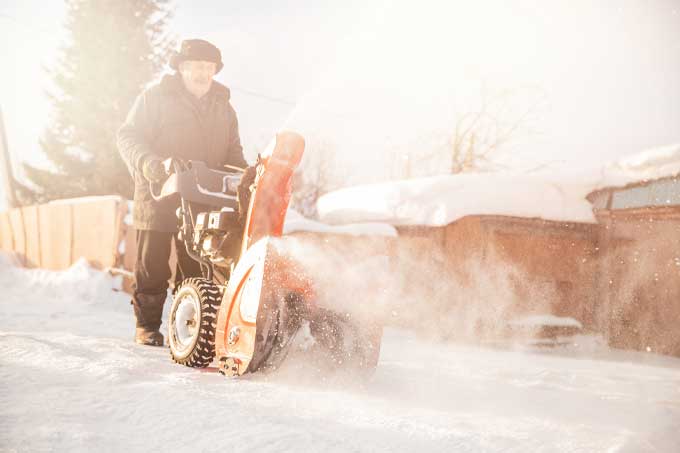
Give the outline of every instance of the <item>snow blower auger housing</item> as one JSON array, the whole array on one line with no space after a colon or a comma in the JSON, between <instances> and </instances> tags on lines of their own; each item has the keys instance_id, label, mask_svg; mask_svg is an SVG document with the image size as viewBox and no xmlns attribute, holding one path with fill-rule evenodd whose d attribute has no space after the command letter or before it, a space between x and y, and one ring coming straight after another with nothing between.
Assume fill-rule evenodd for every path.
<instances>
[{"instance_id":1,"label":"snow blower auger housing","mask_svg":"<svg viewBox=\"0 0 680 453\"><path fill-rule=\"evenodd\" d=\"M377 365L383 328L374 323L353 322L349 316L318 307L313 282L307 278L298 263L277 251L276 240L282 233L291 193L291 177L301 160L304 150L304 138L293 132L278 133L274 143L259 156L254 175L244 175L242 171L226 172L211 170L200 162L167 161L169 176L159 193L152 192L153 198L179 197L181 204L178 214L181 226L179 233L189 255L201 264L204 277L185 279L175 290L168 323L168 334L171 356L175 362L192 367L207 367L216 359L219 372L229 376L238 376L248 372L276 368L285 357L292 340L305 322L309 324L314 339L328 350L335 363L371 371Z\"/></svg>"}]
</instances>

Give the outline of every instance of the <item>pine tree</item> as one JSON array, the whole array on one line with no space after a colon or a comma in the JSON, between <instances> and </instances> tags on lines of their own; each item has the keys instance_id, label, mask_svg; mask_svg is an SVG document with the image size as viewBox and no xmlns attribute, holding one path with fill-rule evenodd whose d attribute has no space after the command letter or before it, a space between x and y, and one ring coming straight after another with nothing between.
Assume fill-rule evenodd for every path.
<instances>
[{"instance_id":1,"label":"pine tree","mask_svg":"<svg viewBox=\"0 0 680 453\"><path fill-rule=\"evenodd\" d=\"M170 15L166 0L67 0L67 27L69 37L51 74L56 90L49 94L53 107L53 117L40 142L43 151L52 165L48 170L26 165L24 169L27 177L38 188L33 191L32 202L89 195L119 194L131 198L133 185L126 168L116 149L116 134L135 98L148 82L158 76L167 61L172 45L165 31Z\"/></svg>"}]
</instances>

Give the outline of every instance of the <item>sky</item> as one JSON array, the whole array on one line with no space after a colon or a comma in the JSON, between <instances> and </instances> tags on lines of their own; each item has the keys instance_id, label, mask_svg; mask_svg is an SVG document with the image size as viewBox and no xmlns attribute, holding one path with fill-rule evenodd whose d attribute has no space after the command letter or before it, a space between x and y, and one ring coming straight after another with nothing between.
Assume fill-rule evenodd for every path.
<instances>
[{"instance_id":1,"label":"sky","mask_svg":"<svg viewBox=\"0 0 680 453\"><path fill-rule=\"evenodd\" d=\"M216 78L231 87L247 158L252 159L280 127L296 128L309 139L308 155L322 144L332 149L343 184L406 176L401 159L416 159L431 148L445 146L458 116L479 108L481 93L512 92L502 107L516 113L531 105L531 118L497 158L509 167L523 168L547 163L567 165L608 160L648 148L680 141L680 4L674 0L539 1L535 0L426 1L380 0L339 2L254 0L249 2L177 0L169 31L179 39L201 37L214 41L222 51L226 67ZM51 84L43 69L50 66L65 35L63 28L64 10L62 1L0 1L0 57L8 63L0 73L0 106L4 114L14 166L20 162L45 163L37 141L49 119L49 105L44 94ZM446 171L445 157L434 162L435 170ZM428 172L427 164L408 162Z\"/></svg>"},{"instance_id":2,"label":"sky","mask_svg":"<svg viewBox=\"0 0 680 453\"><path fill-rule=\"evenodd\" d=\"M361 32L344 40L333 66L323 78L322 86L310 90L294 111L289 123L309 136L321 130L345 158L338 166L349 166L342 176L368 182L449 171L444 161L427 162L422 156L447 143L460 116L480 109L482 92L492 99L499 93L511 94L493 109L521 115L525 111L532 111L525 123L494 157L495 167L522 171L548 164L554 170L594 167L621 156L680 141L680 3L675 1L550 1L524 0L434 1L418 3L396 0L382 10L373 24L361 26ZM370 163L359 168L352 163L371 155ZM378 170L385 163L410 167ZM384 160L381 150L392 156ZM399 164L400 156L410 161ZM366 168L373 174L359 174Z\"/></svg>"}]
</instances>

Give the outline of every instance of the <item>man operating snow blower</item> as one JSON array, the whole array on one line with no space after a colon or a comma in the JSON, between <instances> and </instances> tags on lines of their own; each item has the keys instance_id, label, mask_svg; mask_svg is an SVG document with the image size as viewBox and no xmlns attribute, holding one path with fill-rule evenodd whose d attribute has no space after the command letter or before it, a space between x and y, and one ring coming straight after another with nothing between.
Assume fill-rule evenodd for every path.
<instances>
[{"instance_id":1,"label":"man operating snow blower","mask_svg":"<svg viewBox=\"0 0 680 453\"><path fill-rule=\"evenodd\" d=\"M221 169L226 165L243 169L248 166L243 156L236 114L230 103L230 90L212 79L223 67L220 50L208 41L193 39L182 42L180 50L173 55L168 64L176 73L164 76L160 83L145 90L136 100L118 134L118 150L126 163L135 183L133 216L137 242L137 258L134 271L134 291L132 301L136 322L135 342L146 345L162 346L165 340L159 330L171 270L168 264L172 240L176 241L177 259L177 280L201 275L200 265L186 253L185 248L177 238L177 200L156 201L151 197L150 184L161 183L167 176L162 161L167 158L201 161L214 169Z\"/></svg>"}]
</instances>

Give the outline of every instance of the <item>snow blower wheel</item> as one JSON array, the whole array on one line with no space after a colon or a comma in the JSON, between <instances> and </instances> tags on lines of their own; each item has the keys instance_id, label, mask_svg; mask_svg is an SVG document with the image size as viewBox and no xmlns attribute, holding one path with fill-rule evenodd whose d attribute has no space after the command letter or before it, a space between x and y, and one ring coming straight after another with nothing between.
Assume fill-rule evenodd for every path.
<instances>
[{"instance_id":1,"label":"snow blower wheel","mask_svg":"<svg viewBox=\"0 0 680 453\"><path fill-rule=\"evenodd\" d=\"M221 300L220 291L214 283L202 278L191 278L183 281L175 293L169 316L168 333L171 357L177 363L196 368L203 368L208 366L215 357L215 347L214 343L217 315Z\"/></svg>"}]
</instances>

